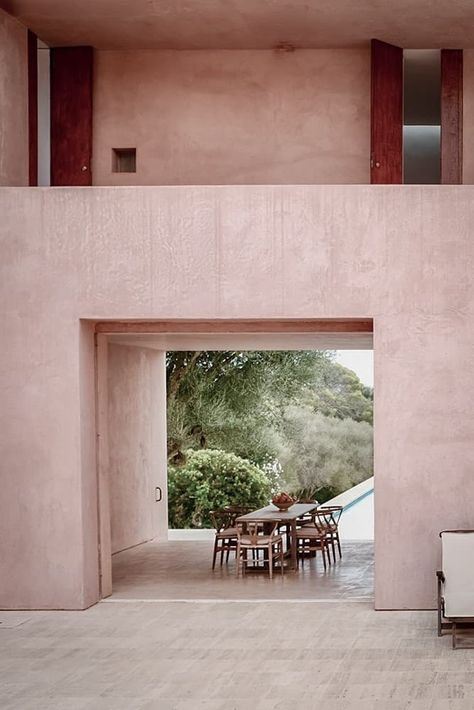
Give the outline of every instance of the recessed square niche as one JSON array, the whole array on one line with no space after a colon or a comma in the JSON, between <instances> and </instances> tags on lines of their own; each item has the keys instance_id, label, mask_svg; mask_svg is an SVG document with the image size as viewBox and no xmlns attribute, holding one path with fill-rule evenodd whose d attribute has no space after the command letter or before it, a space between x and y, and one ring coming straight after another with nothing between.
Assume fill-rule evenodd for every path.
<instances>
[{"instance_id":1,"label":"recessed square niche","mask_svg":"<svg viewBox=\"0 0 474 710\"><path fill-rule=\"evenodd\" d=\"M136 173L136 148L112 148L112 171L115 173Z\"/></svg>"}]
</instances>

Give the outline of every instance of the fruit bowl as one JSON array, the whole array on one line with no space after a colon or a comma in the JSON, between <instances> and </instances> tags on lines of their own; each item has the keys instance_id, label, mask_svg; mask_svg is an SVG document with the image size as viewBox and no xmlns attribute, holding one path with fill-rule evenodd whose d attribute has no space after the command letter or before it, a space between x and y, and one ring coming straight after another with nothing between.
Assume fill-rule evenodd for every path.
<instances>
[{"instance_id":1,"label":"fruit bowl","mask_svg":"<svg viewBox=\"0 0 474 710\"><path fill-rule=\"evenodd\" d=\"M283 493L276 496L272 499L272 504L278 508L282 512L286 511L293 506L296 501L293 497L285 493Z\"/></svg>"}]
</instances>

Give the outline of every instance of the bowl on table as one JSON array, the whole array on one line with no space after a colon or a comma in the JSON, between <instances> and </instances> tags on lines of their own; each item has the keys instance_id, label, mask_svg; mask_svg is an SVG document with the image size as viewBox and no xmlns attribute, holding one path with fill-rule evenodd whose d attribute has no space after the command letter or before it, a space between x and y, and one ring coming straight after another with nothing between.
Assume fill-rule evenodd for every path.
<instances>
[{"instance_id":1,"label":"bowl on table","mask_svg":"<svg viewBox=\"0 0 474 710\"><path fill-rule=\"evenodd\" d=\"M272 504L276 507L282 512L289 510L295 503L297 500L287 494L281 494L276 496L272 499Z\"/></svg>"}]
</instances>

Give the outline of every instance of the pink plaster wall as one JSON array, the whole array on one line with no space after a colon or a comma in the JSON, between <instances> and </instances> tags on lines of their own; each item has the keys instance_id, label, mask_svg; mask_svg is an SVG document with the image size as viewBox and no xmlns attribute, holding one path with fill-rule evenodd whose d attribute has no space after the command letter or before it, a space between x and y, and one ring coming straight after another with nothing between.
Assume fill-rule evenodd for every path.
<instances>
[{"instance_id":1,"label":"pink plaster wall","mask_svg":"<svg viewBox=\"0 0 474 710\"><path fill-rule=\"evenodd\" d=\"M467 49L463 51L463 158L463 184L474 184L474 49Z\"/></svg>"},{"instance_id":2,"label":"pink plaster wall","mask_svg":"<svg viewBox=\"0 0 474 710\"><path fill-rule=\"evenodd\" d=\"M94 131L93 180L96 185L236 184L369 183L370 54L368 49L346 50L299 50L288 53L265 51L100 51L95 53ZM137 148L137 174L112 174L112 152L114 148Z\"/></svg>"},{"instance_id":3,"label":"pink plaster wall","mask_svg":"<svg viewBox=\"0 0 474 710\"><path fill-rule=\"evenodd\" d=\"M109 344L108 377L108 429L109 451L109 481L111 524L111 548L113 553L154 538L158 535L157 518L159 514L166 516L166 504L155 503L155 486L165 487L164 500L166 502L166 480L162 481L160 475L160 441L156 428L159 406L166 406L166 399L161 401L160 381L164 358L163 353L152 349Z\"/></svg>"},{"instance_id":4,"label":"pink plaster wall","mask_svg":"<svg viewBox=\"0 0 474 710\"><path fill-rule=\"evenodd\" d=\"M27 30L9 15L0 10L0 186L19 186L28 185L29 179L28 168L28 74L27 51Z\"/></svg>"},{"instance_id":5,"label":"pink plaster wall","mask_svg":"<svg viewBox=\"0 0 474 710\"><path fill-rule=\"evenodd\" d=\"M376 604L378 608L431 608L435 601L434 571L438 563L438 530L450 527L473 527L474 453L474 381L470 374L474 368L474 240L474 186L251 186L215 187L0 189L2 337L0 384L1 495L0 500L1 581L0 607L76 607L90 603L98 578L97 554L90 543L98 529L90 483L94 480L92 398L94 341L79 318L105 318L374 317L375 333Z\"/></svg>"}]
</instances>

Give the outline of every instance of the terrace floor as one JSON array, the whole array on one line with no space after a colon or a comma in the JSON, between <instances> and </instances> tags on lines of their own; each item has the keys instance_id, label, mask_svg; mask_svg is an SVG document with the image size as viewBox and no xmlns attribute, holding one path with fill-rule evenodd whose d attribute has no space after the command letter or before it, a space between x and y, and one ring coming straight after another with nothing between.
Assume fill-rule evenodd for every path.
<instances>
[{"instance_id":1,"label":"terrace floor","mask_svg":"<svg viewBox=\"0 0 474 710\"><path fill-rule=\"evenodd\" d=\"M374 612L370 603L345 601L302 603L272 601L264 604L252 602L103 602L84 612L0 612L0 707L4 710L281 710L292 708L335 710L471 710L474 706L474 650L450 650L450 637L437 639L435 612Z\"/></svg>"},{"instance_id":2,"label":"terrace floor","mask_svg":"<svg viewBox=\"0 0 474 710\"><path fill-rule=\"evenodd\" d=\"M268 599L285 600L345 600L371 601L373 597L374 576L373 569L373 542L342 542L343 558L324 570L320 556L306 560L297 572L286 571L283 580L277 571L271 581L266 572L250 572L243 577L236 578L233 556L228 565L211 569L213 542L209 540L186 540L146 543L119 553L113 556L113 599L158 600L264 600Z\"/></svg>"}]
</instances>

